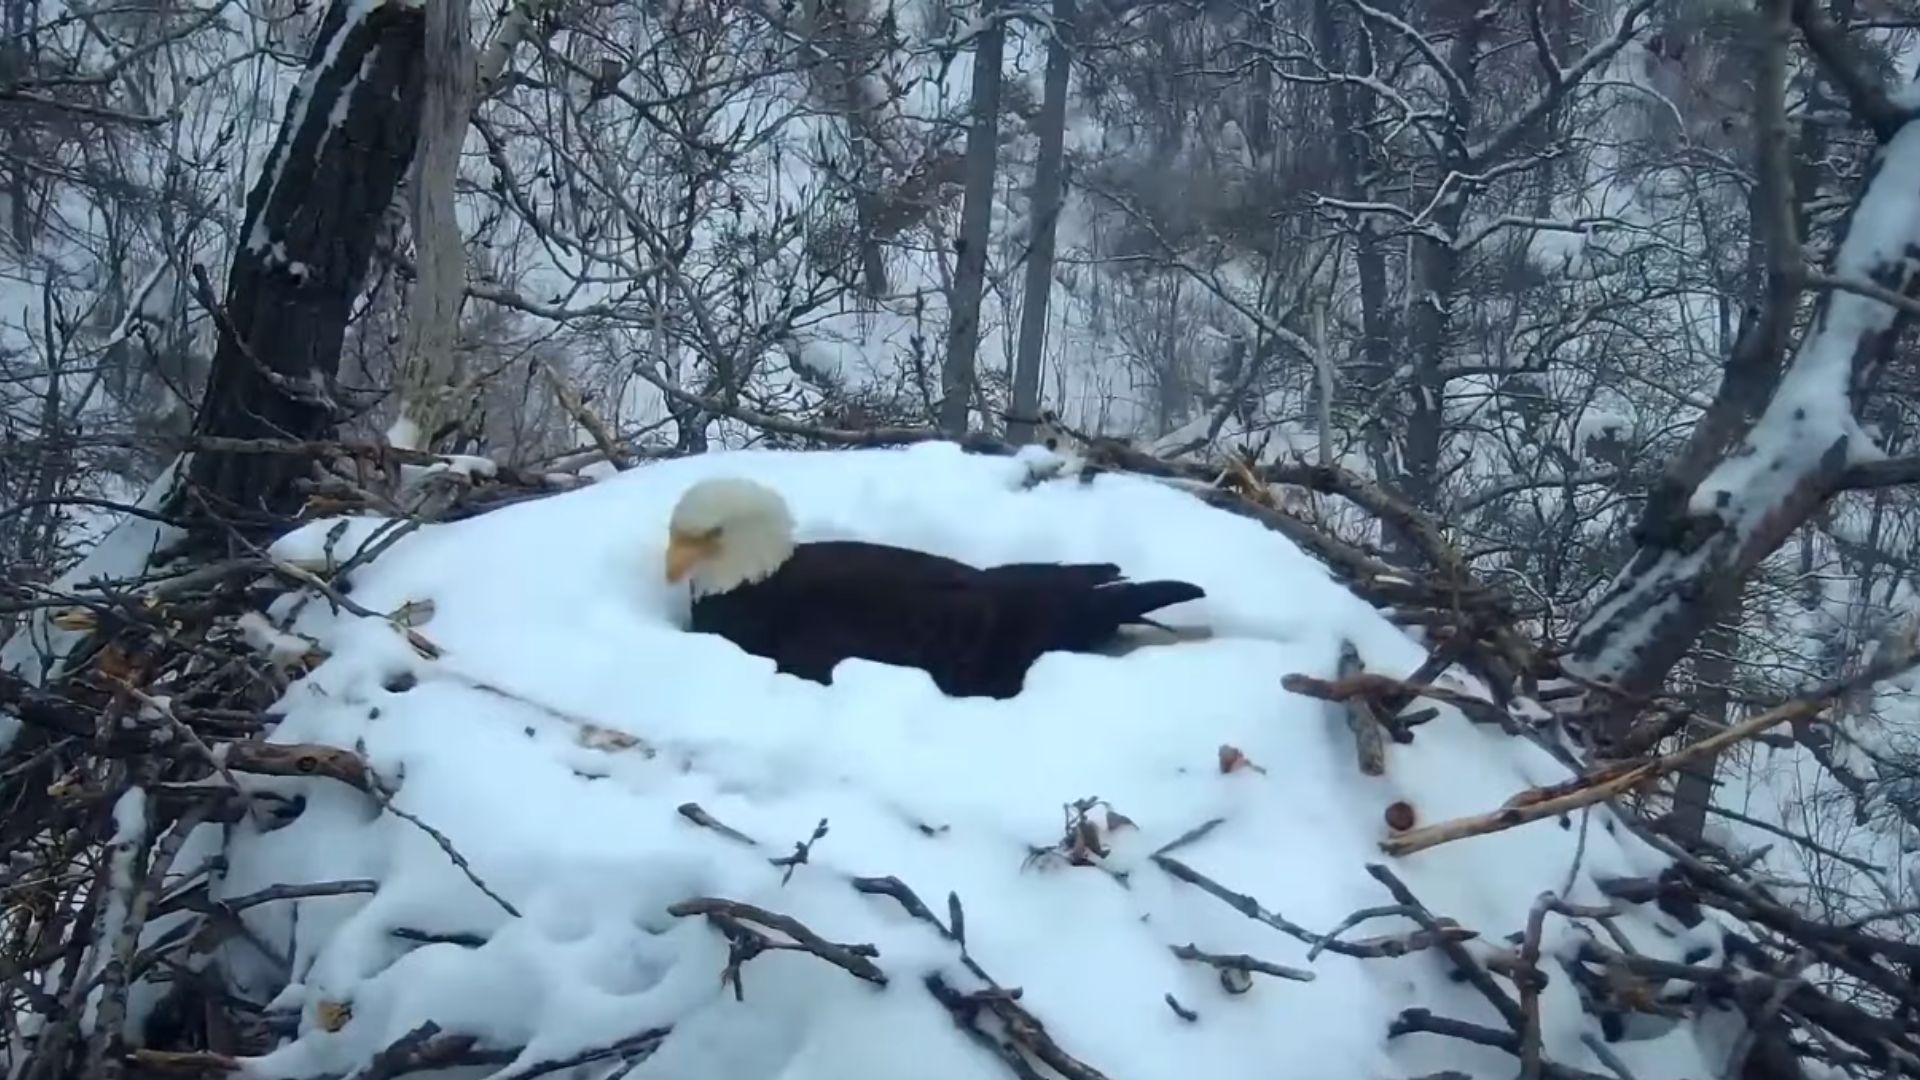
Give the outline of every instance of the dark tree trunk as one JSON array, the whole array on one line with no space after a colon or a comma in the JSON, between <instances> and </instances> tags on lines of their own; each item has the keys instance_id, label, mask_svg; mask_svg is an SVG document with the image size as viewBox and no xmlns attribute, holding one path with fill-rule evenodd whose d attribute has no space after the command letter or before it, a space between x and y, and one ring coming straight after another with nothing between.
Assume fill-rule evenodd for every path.
<instances>
[{"instance_id":1,"label":"dark tree trunk","mask_svg":"<svg viewBox=\"0 0 1920 1080\"><path fill-rule=\"evenodd\" d=\"M987 22L976 38L972 84L971 122L966 145L965 183L960 231L957 243L957 266L949 312L950 324L943 370L939 425L946 434L957 439L966 435L969 407L975 392L981 302L984 289L997 159L999 105L1005 26L994 0L982 0L979 17Z\"/></svg>"},{"instance_id":2,"label":"dark tree trunk","mask_svg":"<svg viewBox=\"0 0 1920 1080\"><path fill-rule=\"evenodd\" d=\"M350 3L334 0L310 54L306 77L291 99L276 145L248 199L245 220L227 279L221 332L195 429L201 437L308 440L331 436L340 417L330 395L348 316L363 282L380 224L415 153L422 86L424 10L388 2L349 22ZM244 523L289 514L300 501L292 483L306 468L306 459L292 455L197 452L189 475L214 507Z\"/></svg>"},{"instance_id":3,"label":"dark tree trunk","mask_svg":"<svg viewBox=\"0 0 1920 1080\"><path fill-rule=\"evenodd\" d=\"M1695 679L1694 706L1709 725L1691 725L1688 732L1692 738L1701 738L1732 721L1730 688L1734 673L1734 651L1739 641L1735 628L1739 615L1737 602L1727 619L1704 632L1694 663ZM1691 842L1702 840L1709 809L1713 801L1719 755L1707 755L1697 758L1681 769L1675 783L1669 827L1675 837Z\"/></svg>"},{"instance_id":4,"label":"dark tree trunk","mask_svg":"<svg viewBox=\"0 0 1920 1080\"><path fill-rule=\"evenodd\" d=\"M1358 382L1374 386L1392 377L1394 330L1387 275L1387 245L1367 215L1350 215L1361 304L1361 365ZM1338 82L1328 90L1340 196L1362 202L1374 198L1367 178L1379 173L1370 132L1374 118L1373 95L1355 93L1350 83ZM1333 0L1316 0L1312 13L1316 49L1328 69L1371 73L1376 65L1369 35L1353 33L1354 45L1349 47ZM1367 426L1368 450L1379 476L1389 480L1397 466L1387 444L1385 426L1377 423Z\"/></svg>"},{"instance_id":5,"label":"dark tree trunk","mask_svg":"<svg viewBox=\"0 0 1920 1080\"><path fill-rule=\"evenodd\" d=\"M1409 303L1408 330L1413 359L1413 384L1408 395L1408 413L1400 458L1399 491L1414 505L1431 509L1436 505L1445 425L1445 402L1449 379L1446 370L1452 342L1452 319L1460 273L1461 253L1452 244L1417 235L1414 240L1412 296ZM1441 184L1454 174L1472 172L1468 143L1474 124L1480 48L1488 23L1471 10L1464 12L1446 62L1458 78L1449 91L1447 118L1435 180ZM1465 192L1455 192L1439 202L1433 218L1441 235L1458 236L1468 208ZM1410 563L1418 558L1416 545L1408 538L1388 530L1393 545Z\"/></svg>"}]
</instances>

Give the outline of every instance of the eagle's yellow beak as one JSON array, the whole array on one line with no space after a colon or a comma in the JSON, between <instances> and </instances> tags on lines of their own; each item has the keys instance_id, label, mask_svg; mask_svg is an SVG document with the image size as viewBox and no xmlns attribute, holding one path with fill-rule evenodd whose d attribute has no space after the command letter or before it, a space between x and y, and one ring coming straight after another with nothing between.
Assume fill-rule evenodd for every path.
<instances>
[{"instance_id":1,"label":"eagle's yellow beak","mask_svg":"<svg viewBox=\"0 0 1920 1080\"><path fill-rule=\"evenodd\" d=\"M687 576L696 564L715 555L719 547L718 534L690 536L675 532L670 532L665 558L665 577L668 582L677 583Z\"/></svg>"}]
</instances>

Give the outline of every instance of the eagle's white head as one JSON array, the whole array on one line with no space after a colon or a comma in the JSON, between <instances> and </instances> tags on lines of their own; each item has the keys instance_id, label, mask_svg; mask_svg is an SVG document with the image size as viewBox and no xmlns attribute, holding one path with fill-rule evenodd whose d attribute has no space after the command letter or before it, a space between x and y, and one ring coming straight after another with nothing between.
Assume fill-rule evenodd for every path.
<instances>
[{"instance_id":1,"label":"eagle's white head","mask_svg":"<svg viewBox=\"0 0 1920 1080\"><path fill-rule=\"evenodd\" d=\"M775 571L793 553L794 522L783 498L770 488L745 478L719 477L696 482L683 493L670 516L664 574L669 582L689 581L693 596L723 592L763 578Z\"/></svg>"}]
</instances>

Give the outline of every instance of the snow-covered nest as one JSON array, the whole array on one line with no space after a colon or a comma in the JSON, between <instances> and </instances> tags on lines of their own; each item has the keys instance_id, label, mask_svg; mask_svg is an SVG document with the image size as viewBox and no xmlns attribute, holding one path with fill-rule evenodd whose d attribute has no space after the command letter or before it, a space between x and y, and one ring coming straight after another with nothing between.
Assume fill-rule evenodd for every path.
<instances>
[{"instance_id":1,"label":"snow-covered nest","mask_svg":"<svg viewBox=\"0 0 1920 1080\"><path fill-rule=\"evenodd\" d=\"M1384 809L1403 799L1427 822L1492 808L1520 789L1568 775L1543 749L1443 710L1410 744L1390 744L1385 776L1362 776L1345 723L1332 707L1280 687L1288 672L1332 677L1344 637L1372 670L1405 676L1425 652L1280 536L1165 485L1117 475L1023 486L1030 462L929 445L904 450L718 453L645 467L579 491L412 532L350 578L350 599L380 613L431 602L419 632L441 651L426 659L389 623L287 596L269 615L330 655L286 695L272 740L358 747L416 824L330 778L245 779L305 797L304 811L283 827L234 826L216 899L294 882L377 881L377 892L256 904L243 913L263 944L292 958L290 988L250 944L231 942L222 958L240 993L302 1010L299 1037L249 1066L263 1077L347 1074L424 1021L495 1047L526 1047L507 1072L671 1027L631 1076L717 1080L999 1080L1014 1073L926 987L931 973L962 995L982 989L954 942L891 896L855 889L851 879L896 877L947 923L950 892L963 910L965 955L1020 999L1062 1050L1115 1080L1400 1077L1447 1069L1508 1076L1510 1054L1422 1033L1389 1039L1389 1023L1410 1006L1506 1030L1482 995L1455 980L1438 950L1374 960L1321 952L1156 866L1154 851L1216 818L1219 824L1175 853L1186 866L1311 932L1393 900L1365 866L1383 861ZM679 630L686 602L661 580L666 514L686 484L714 473L750 474L785 493L806 537L859 535L986 563L1038 559L1115 560L1131 574L1199 582L1210 598L1168 614L1229 628L1214 640L1105 656L1047 656L1015 701L947 700L918 672L851 661L828 688L786 677L720 639ZM1392 868L1432 911L1481 932L1471 951L1506 950L1542 891L1600 904L1592 878L1656 874L1665 861L1597 812L1592 822L1541 823L1392 860ZM787 914L830 942L872 945L884 986L802 951L768 951L743 964L743 995L722 982L729 942L713 921L668 910L704 896ZM1643 1080L1716 1074L1725 1048L1687 1025L1612 1049ZM1599 1070L1575 986L1556 971L1541 1000L1545 1054L1561 1064ZM279 542L282 557L346 559L380 521L318 521ZM1641 951L1665 958L1717 943L1643 906L1617 921ZM1174 954L1187 945L1312 971L1310 983L1255 975L1250 992L1229 993L1215 968ZM1098 797L1089 815L1109 852L1078 865L1061 853L1072 802ZM1405 935L1414 924L1399 915L1364 923L1345 936ZM1555 917L1546 928L1548 955L1576 947L1580 933ZM774 865L827 819L803 866ZM1231 746L1252 766L1222 770Z\"/></svg>"}]
</instances>

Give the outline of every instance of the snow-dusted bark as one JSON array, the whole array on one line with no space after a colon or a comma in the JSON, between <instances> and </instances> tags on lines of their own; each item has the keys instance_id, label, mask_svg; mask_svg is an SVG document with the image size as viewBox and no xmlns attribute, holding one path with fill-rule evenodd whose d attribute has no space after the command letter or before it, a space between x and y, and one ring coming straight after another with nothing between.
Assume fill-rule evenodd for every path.
<instances>
[{"instance_id":1,"label":"snow-dusted bark","mask_svg":"<svg viewBox=\"0 0 1920 1080\"><path fill-rule=\"evenodd\" d=\"M301 83L292 97L274 148L248 198L241 245L236 249L227 279L220 337L199 420L198 434L253 439L311 439L330 432L337 412L328 390L337 367L344 328L397 184L411 163L418 127L424 17L421 7L398 0L334 0L323 22ZM241 510L285 506L298 498L288 483L305 462L281 455L205 452L194 457L192 478L213 496Z\"/></svg>"},{"instance_id":2,"label":"snow-dusted bark","mask_svg":"<svg viewBox=\"0 0 1920 1080\"><path fill-rule=\"evenodd\" d=\"M1870 293L1883 290L1910 296L1920 291L1920 120L1908 119L1877 154L1833 262L1831 275L1841 286L1822 295L1815 316L1758 420L1725 457L1700 469L1697 481L1673 472L1650 500L1638 530L1639 549L1578 632L1564 664L1574 674L1637 693L1655 688L1706 627L1733 601L1746 574L1842 485L1846 469L1882 457L1854 417L1853 402L1883 362L1896 336L1902 311ZM1737 345L1726 378L1741 377ZM1701 425L1726 422L1711 413Z\"/></svg>"}]
</instances>

